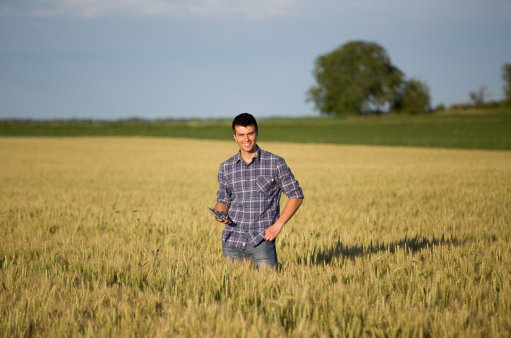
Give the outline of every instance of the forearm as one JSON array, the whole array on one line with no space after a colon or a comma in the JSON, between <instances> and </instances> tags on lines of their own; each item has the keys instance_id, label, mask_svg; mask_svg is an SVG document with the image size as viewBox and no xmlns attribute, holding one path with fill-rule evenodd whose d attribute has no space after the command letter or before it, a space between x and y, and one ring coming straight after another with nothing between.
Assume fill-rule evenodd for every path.
<instances>
[{"instance_id":1,"label":"forearm","mask_svg":"<svg viewBox=\"0 0 511 338\"><path fill-rule=\"evenodd\" d=\"M275 223L275 224L281 228L290 220L299 208L301 205L303 201L303 199L295 198L290 198L286 203L286 204L283 211L278 219Z\"/></svg>"}]
</instances>

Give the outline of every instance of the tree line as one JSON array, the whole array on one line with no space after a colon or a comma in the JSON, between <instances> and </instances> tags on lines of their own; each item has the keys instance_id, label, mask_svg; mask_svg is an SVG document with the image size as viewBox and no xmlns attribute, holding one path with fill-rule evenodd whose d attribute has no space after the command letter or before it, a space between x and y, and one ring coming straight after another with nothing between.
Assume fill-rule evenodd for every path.
<instances>
[{"instance_id":1,"label":"tree line","mask_svg":"<svg viewBox=\"0 0 511 338\"><path fill-rule=\"evenodd\" d=\"M308 91L307 100L313 102L317 110L326 115L371 114L380 114L390 111L398 113L413 114L432 112L430 92L425 82L415 78L407 78L403 72L391 62L389 55L383 47L376 43L364 41L351 41L324 55L320 55L315 62L315 66L313 71L317 84ZM511 64L505 64L502 69L504 82L505 104L511 105ZM473 106L479 106L484 105L486 97L486 88L482 87L477 91L471 92L469 96Z\"/></svg>"}]
</instances>

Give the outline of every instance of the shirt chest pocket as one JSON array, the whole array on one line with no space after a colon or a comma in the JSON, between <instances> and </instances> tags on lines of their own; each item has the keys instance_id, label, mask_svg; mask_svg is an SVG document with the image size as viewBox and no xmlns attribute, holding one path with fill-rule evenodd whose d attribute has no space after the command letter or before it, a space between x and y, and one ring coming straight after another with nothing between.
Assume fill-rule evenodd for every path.
<instances>
[{"instance_id":1,"label":"shirt chest pocket","mask_svg":"<svg viewBox=\"0 0 511 338\"><path fill-rule=\"evenodd\" d=\"M266 193L272 191L274 188L276 184L274 179L270 177L262 176L258 176L256 179L256 186L258 191L262 193Z\"/></svg>"}]
</instances>

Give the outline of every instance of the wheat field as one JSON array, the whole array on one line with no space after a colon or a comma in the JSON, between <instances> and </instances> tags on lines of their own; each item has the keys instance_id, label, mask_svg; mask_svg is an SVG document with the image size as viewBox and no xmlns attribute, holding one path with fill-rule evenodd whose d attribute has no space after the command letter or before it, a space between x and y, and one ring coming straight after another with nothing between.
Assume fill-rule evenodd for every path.
<instances>
[{"instance_id":1,"label":"wheat field","mask_svg":"<svg viewBox=\"0 0 511 338\"><path fill-rule=\"evenodd\" d=\"M236 152L235 142L148 138L74 138L0 138L0 335L4 337L132 336L165 337L169 336L338 337L502 337L511 336L511 152L271 143L260 142L260 147L283 156L302 185L306 200L294 218L287 224L277 240L280 271L256 270L248 263L230 264L221 257L221 228L205 209L215 203L216 175L219 163Z\"/></svg>"}]
</instances>

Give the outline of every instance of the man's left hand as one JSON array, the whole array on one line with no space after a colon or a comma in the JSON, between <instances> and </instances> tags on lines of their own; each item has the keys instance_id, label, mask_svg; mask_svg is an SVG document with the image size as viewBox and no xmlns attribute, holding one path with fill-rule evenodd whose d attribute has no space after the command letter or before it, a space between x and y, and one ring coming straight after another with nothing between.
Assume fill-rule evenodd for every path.
<instances>
[{"instance_id":1,"label":"man's left hand","mask_svg":"<svg viewBox=\"0 0 511 338\"><path fill-rule=\"evenodd\" d=\"M264 239L268 241L271 241L275 239L279 234L282 228L283 227L276 224L274 224L269 227L265 229L265 234Z\"/></svg>"}]
</instances>

